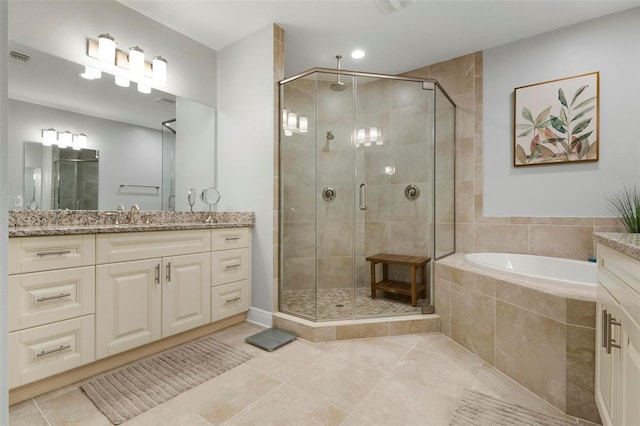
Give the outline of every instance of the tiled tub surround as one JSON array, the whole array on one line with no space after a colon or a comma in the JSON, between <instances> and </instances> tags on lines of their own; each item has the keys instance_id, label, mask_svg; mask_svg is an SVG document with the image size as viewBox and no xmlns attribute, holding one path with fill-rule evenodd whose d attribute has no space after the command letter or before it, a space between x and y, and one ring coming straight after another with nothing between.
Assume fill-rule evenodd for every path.
<instances>
[{"instance_id":1,"label":"tiled tub surround","mask_svg":"<svg viewBox=\"0 0 640 426\"><path fill-rule=\"evenodd\" d=\"M497 272L493 273L473 267L464 262L464 254L456 254L435 263L435 308L441 319L441 332L468 349L493 366L567 414L595 422L600 421L594 398L595 348L595 288L582 290L540 287L543 280L519 278Z\"/></svg>"},{"instance_id":2,"label":"tiled tub surround","mask_svg":"<svg viewBox=\"0 0 640 426\"><path fill-rule=\"evenodd\" d=\"M8 221L9 237L78 234L124 232L224 228L253 226L255 222L255 216L253 212L181 212L155 211L137 211L134 224L129 224L129 212L76 210L52 210L48 211L10 211ZM115 224L117 215L119 224ZM210 214L212 219L207 222Z\"/></svg>"}]
</instances>

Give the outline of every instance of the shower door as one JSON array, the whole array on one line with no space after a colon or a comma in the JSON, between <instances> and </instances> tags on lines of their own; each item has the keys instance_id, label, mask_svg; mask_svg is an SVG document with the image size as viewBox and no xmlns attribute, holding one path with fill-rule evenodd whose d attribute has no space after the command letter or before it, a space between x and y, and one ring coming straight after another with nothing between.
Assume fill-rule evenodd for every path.
<instances>
[{"instance_id":1,"label":"shower door","mask_svg":"<svg viewBox=\"0 0 640 426\"><path fill-rule=\"evenodd\" d=\"M430 256L430 227L431 185L433 181L433 170L431 166L431 151L433 147L433 128L431 107L433 98L432 86L424 87L422 82L393 79L372 78L358 76L355 97L356 101L353 147L355 151L355 226L356 230L355 259L355 318L421 313L421 306L412 306L408 295L377 291L376 298L372 300L370 269L366 257L382 253L399 255ZM388 265L389 279L405 282L410 282L410 270L407 266ZM381 270L375 274L379 281L382 274Z\"/></svg>"}]
</instances>

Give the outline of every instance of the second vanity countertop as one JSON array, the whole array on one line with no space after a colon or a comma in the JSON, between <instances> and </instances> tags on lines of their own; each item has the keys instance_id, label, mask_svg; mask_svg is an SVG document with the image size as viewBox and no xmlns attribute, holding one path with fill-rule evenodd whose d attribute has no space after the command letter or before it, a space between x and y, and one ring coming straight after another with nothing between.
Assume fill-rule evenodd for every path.
<instances>
[{"instance_id":1,"label":"second vanity countertop","mask_svg":"<svg viewBox=\"0 0 640 426\"><path fill-rule=\"evenodd\" d=\"M253 212L196 212L192 213L184 212L148 212L142 211L136 213L136 222L132 224L127 223L129 212L91 211L11 211L9 215L9 237L19 237L88 234L134 232L180 230L253 227L255 222L255 216ZM115 225L116 215L120 223ZM145 223L148 217L150 223Z\"/></svg>"},{"instance_id":2,"label":"second vanity countertop","mask_svg":"<svg viewBox=\"0 0 640 426\"><path fill-rule=\"evenodd\" d=\"M594 236L597 242L636 259L640 261L640 234L628 233L595 233Z\"/></svg>"}]
</instances>

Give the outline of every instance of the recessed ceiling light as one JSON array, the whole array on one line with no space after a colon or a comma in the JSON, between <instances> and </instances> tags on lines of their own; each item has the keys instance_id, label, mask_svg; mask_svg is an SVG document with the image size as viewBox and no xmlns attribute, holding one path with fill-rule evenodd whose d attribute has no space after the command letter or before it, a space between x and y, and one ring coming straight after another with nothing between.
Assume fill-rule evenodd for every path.
<instances>
[{"instance_id":1,"label":"recessed ceiling light","mask_svg":"<svg viewBox=\"0 0 640 426\"><path fill-rule=\"evenodd\" d=\"M355 59L359 59L364 57L365 56L365 52L364 51L360 49L356 49L351 53L351 57Z\"/></svg>"}]
</instances>

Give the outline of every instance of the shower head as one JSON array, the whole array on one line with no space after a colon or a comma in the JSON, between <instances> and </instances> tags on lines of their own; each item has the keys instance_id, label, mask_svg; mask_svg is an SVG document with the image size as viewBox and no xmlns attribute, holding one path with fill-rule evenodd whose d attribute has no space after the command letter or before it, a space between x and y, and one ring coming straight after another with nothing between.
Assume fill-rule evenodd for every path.
<instances>
[{"instance_id":1,"label":"shower head","mask_svg":"<svg viewBox=\"0 0 640 426\"><path fill-rule=\"evenodd\" d=\"M345 83L341 82L340 78L340 74L338 74L337 77L337 81L329 86L331 90L336 91L343 91L347 88L346 87ZM340 63L342 56L340 55L336 55L337 63L337 70L340 70Z\"/></svg>"}]
</instances>

